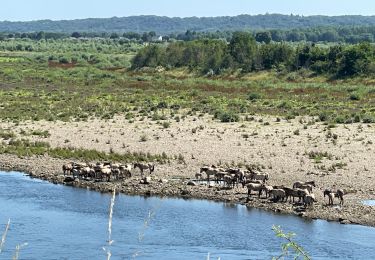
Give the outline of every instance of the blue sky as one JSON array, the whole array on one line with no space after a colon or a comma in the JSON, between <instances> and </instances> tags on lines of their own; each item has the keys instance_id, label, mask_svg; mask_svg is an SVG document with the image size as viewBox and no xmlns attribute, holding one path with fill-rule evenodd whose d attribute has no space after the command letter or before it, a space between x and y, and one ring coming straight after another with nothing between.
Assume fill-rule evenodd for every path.
<instances>
[{"instance_id":1,"label":"blue sky","mask_svg":"<svg viewBox=\"0 0 375 260\"><path fill-rule=\"evenodd\" d=\"M1 0L0 11L0 20L21 21L44 19L50 19L54 20L83 18L94 17L108 17L119 16L117 17L136 15L149 14L174 17L175 16L185 17L190 16L219 16L245 14L256 14L273 13L311 15L317 14L330 15L355 14L370 15L375 15L375 0Z\"/></svg>"}]
</instances>

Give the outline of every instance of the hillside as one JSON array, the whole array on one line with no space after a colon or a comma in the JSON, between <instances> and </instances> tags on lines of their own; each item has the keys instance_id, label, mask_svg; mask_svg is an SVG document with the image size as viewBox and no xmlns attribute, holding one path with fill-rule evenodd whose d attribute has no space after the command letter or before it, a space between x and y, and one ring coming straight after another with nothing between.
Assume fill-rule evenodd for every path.
<instances>
[{"instance_id":1,"label":"hillside","mask_svg":"<svg viewBox=\"0 0 375 260\"><path fill-rule=\"evenodd\" d=\"M155 16L139 16L104 18L96 18L56 21L44 20L25 22L12 22L6 21L0 22L0 32L30 32L37 31L60 32L66 32L83 31L88 32L97 31L119 32L134 31L139 32L154 31L160 34L166 33L183 32L189 29L197 31L236 30L243 30L249 29L253 30L260 29L282 29L303 28L323 26L368 26L375 25L375 16L307 16L272 14L266 14L264 15L242 15L231 17L204 17L200 18L196 17L181 18L175 17L174 18Z\"/></svg>"}]
</instances>

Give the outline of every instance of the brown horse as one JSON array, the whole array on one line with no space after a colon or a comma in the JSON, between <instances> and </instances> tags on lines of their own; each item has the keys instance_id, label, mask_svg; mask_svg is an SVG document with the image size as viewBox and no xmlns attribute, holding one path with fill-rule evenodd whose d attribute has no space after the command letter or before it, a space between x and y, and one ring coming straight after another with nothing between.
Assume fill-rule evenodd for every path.
<instances>
[{"instance_id":1,"label":"brown horse","mask_svg":"<svg viewBox=\"0 0 375 260\"><path fill-rule=\"evenodd\" d=\"M336 197L340 199L340 205L342 205L344 204L344 200L343 195L344 197L344 191L341 189L339 189L335 192L330 191L332 190L327 189L323 191L324 197L327 195L329 199L328 205L333 205L333 199Z\"/></svg>"},{"instance_id":2,"label":"brown horse","mask_svg":"<svg viewBox=\"0 0 375 260\"><path fill-rule=\"evenodd\" d=\"M143 172L148 169L150 172L150 176L155 169L155 165L153 164L147 163L149 164L141 163L134 163L134 167L132 168L136 169L134 168L139 168L141 172L141 176L143 177Z\"/></svg>"}]
</instances>

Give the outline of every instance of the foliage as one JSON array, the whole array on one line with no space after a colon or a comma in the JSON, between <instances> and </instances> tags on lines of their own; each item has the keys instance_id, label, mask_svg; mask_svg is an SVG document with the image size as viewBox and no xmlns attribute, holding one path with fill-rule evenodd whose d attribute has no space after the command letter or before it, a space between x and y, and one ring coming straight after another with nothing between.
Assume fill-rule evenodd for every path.
<instances>
[{"instance_id":1,"label":"foliage","mask_svg":"<svg viewBox=\"0 0 375 260\"><path fill-rule=\"evenodd\" d=\"M0 119L16 122L27 120L63 121L70 125L74 121L85 121L97 118L108 120L123 115L130 123L147 118L157 121L184 120L185 116L209 114L221 121L237 121L255 114L294 117L301 115L315 116L329 123L373 122L375 117L372 101L375 97L373 73L370 74L372 61L364 73L336 78L342 63L342 55L347 48L357 47L360 52L367 52L373 47L366 44L334 46L293 45L286 43L255 44L255 56L251 58L251 73L238 73L241 65L231 56L229 46L225 41L212 39L156 45L163 55L156 55L157 59L163 57L164 69L159 67L129 70L131 59L142 46L135 43L121 44L119 39L87 39L79 38L35 41L26 38L0 42L0 78L2 85L0 92ZM0 133L6 139L14 138L14 134L4 129ZM70 63L59 63L60 56L66 57ZM254 41L251 35L245 34L250 43ZM48 133L37 133L35 135L48 137ZM372 56L366 54L365 64ZM298 57L294 54L298 51L302 52ZM358 61L356 67L363 63ZM157 122L163 126L163 122Z\"/></svg>"},{"instance_id":2,"label":"foliage","mask_svg":"<svg viewBox=\"0 0 375 260\"><path fill-rule=\"evenodd\" d=\"M95 32L99 35L107 32L109 37L114 32L130 32L136 30L141 33L152 31L163 34L186 31L186 29L193 28L197 31L205 31L209 30L214 32L218 30L243 30L248 28L252 28L260 30L269 29L282 29L286 30L327 26L364 26L375 25L375 18L371 16L336 16L332 17L326 16L304 16L294 15L266 14L264 15L246 15L219 17L202 17L172 18L148 15L149 16L139 16L87 19L82 19L63 21L55 21L47 20L28 22L0 22L0 31L19 33L37 32L44 31L50 33L59 33L63 32L67 33L80 32ZM327 38L336 36L334 34L326 33ZM36 33L35 37L42 38L44 35Z\"/></svg>"},{"instance_id":3,"label":"foliage","mask_svg":"<svg viewBox=\"0 0 375 260\"><path fill-rule=\"evenodd\" d=\"M151 161L157 161L160 163L165 163L170 158L164 154L160 155L152 155L148 153L127 152L122 154L116 153L110 153L100 152L96 150L90 150L78 148L51 148L48 142L33 142L26 139L11 139L8 144L4 144L0 145L0 153L5 154L14 154L18 156L47 155L54 158L71 159L75 159L83 161L90 161L99 160L108 161L127 162L142 161L146 162Z\"/></svg>"},{"instance_id":4,"label":"foliage","mask_svg":"<svg viewBox=\"0 0 375 260\"><path fill-rule=\"evenodd\" d=\"M289 256L291 250L293 253L293 258L296 259L300 259L309 260L311 259L306 251L299 245L294 241L293 242L293 237L296 235L293 233L289 233L285 234L281 228L280 226L273 226L272 229L275 233L277 237L285 239L287 242L282 244L282 253L281 255L277 257L273 257L273 260L281 259L285 259L285 257Z\"/></svg>"},{"instance_id":5,"label":"foliage","mask_svg":"<svg viewBox=\"0 0 375 260\"><path fill-rule=\"evenodd\" d=\"M233 70L240 69L245 72L275 69L279 71L284 71L291 72L301 70L308 70L312 71L318 75L329 75L339 78L357 76L373 75L375 71L375 46L365 43L346 46L337 45L329 47L312 44L300 44L296 47L282 43L272 43L257 45L251 33L241 32L235 32L228 46L222 40L198 40L187 42L170 43L167 47L159 45L151 45L139 51L132 62L132 68L153 67L162 66L170 68L178 68L187 66L192 69L196 69L201 71L206 74L209 70L214 74L219 74L229 69Z\"/></svg>"}]
</instances>

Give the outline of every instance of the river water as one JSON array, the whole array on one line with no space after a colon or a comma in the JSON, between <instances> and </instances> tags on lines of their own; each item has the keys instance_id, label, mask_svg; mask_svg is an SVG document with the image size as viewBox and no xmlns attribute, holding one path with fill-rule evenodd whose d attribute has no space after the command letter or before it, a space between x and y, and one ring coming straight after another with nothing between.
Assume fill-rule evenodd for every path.
<instances>
[{"instance_id":1,"label":"river water","mask_svg":"<svg viewBox=\"0 0 375 260\"><path fill-rule=\"evenodd\" d=\"M112 254L112 259L206 259L209 252L211 259L269 259L280 254L282 240L276 237L271 229L273 225L280 225L284 230L296 233L295 239L309 252L313 259L375 259L375 229L356 225L346 225L318 220L308 221L297 217L275 214L242 206L198 200L168 199L148 197L117 195L114 207L112 229L112 237L114 241L109 248ZM17 244L29 243L20 250L20 259L106 259L106 253L103 249L108 239L108 215L111 195L54 184L30 178L21 173L10 173L0 172L0 236L3 232L9 217L11 223L0 259L11 259Z\"/></svg>"}]
</instances>

